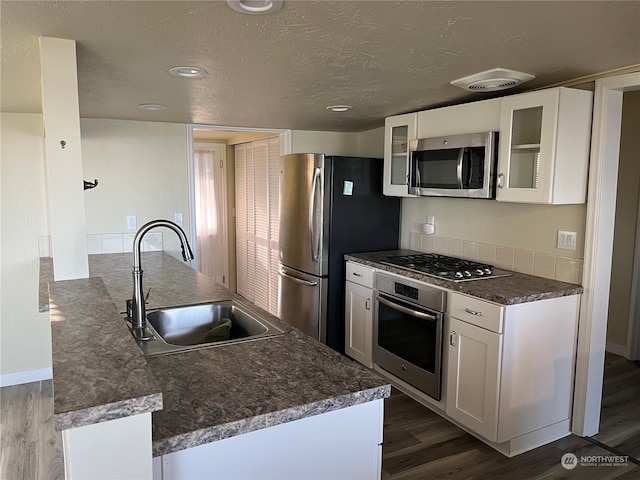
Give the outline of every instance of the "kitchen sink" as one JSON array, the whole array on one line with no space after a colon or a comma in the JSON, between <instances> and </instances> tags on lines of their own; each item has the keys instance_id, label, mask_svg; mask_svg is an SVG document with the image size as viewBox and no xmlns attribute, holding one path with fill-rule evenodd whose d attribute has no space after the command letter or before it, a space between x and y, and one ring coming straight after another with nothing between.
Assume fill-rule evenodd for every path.
<instances>
[{"instance_id":1,"label":"kitchen sink","mask_svg":"<svg viewBox=\"0 0 640 480\"><path fill-rule=\"evenodd\" d=\"M146 356L161 355L205 348L210 348L273 337L284 334L283 330L255 314L251 313L243 306L234 301L227 301L151 310L147 312L147 326L153 336L150 340L136 341ZM225 334L228 330L228 336L222 335L215 336L215 331L221 329ZM222 327L228 327L229 319L231 324L230 330Z\"/></svg>"}]
</instances>

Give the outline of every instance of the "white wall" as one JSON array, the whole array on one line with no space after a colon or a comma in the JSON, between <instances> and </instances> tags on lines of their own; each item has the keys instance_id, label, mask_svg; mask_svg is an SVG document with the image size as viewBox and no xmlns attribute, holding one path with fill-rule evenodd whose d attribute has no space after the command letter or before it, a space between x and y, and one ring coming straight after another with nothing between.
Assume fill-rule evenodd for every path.
<instances>
[{"instance_id":1,"label":"white wall","mask_svg":"<svg viewBox=\"0 0 640 480\"><path fill-rule=\"evenodd\" d=\"M51 337L48 314L38 312L39 237L49 235L43 149L43 129L42 116L37 114L22 114L2 113L0 118L1 134L1 174L0 261L1 273L0 291L1 295L0 316L0 374L5 378L21 372L34 372L26 381L50 377L51 359Z\"/></svg>"},{"instance_id":2,"label":"white wall","mask_svg":"<svg viewBox=\"0 0 640 480\"><path fill-rule=\"evenodd\" d=\"M384 127L379 128L359 133L357 136L358 142L358 155L363 157L384 158Z\"/></svg>"},{"instance_id":3,"label":"white wall","mask_svg":"<svg viewBox=\"0 0 640 480\"><path fill-rule=\"evenodd\" d=\"M292 153L323 153L327 155L358 156L358 133L324 132L312 131L292 130L291 135Z\"/></svg>"},{"instance_id":4,"label":"white wall","mask_svg":"<svg viewBox=\"0 0 640 480\"><path fill-rule=\"evenodd\" d=\"M293 130L291 133L292 153L323 153L327 155L357 156L366 157L383 158L384 154L384 127L358 133L328 132Z\"/></svg>"},{"instance_id":5,"label":"white wall","mask_svg":"<svg viewBox=\"0 0 640 480\"><path fill-rule=\"evenodd\" d=\"M98 179L99 186L85 192L85 201L87 232L92 241L97 239L96 234L117 241L117 235L124 235L125 252L134 232L127 229L127 216L136 215L138 228L149 221L162 218L174 221L174 213L183 213L183 230L190 232L189 217L187 129L184 124L95 119L81 119L83 170L86 180ZM162 228L152 231L163 234L164 249L181 259L179 244L176 234L166 229ZM115 233L114 237L104 236Z\"/></svg>"},{"instance_id":6,"label":"white wall","mask_svg":"<svg viewBox=\"0 0 640 480\"><path fill-rule=\"evenodd\" d=\"M489 200L440 198L432 198L403 199L403 221L402 246L409 246L411 232L418 232L421 224L425 223L427 215L435 215L436 234L465 240L498 245L581 259L583 254L586 213L586 205L573 205L551 206L507 203ZM557 250L557 230L577 231L578 235L576 251Z\"/></svg>"},{"instance_id":7,"label":"white wall","mask_svg":"<svg viewBox=\"0 0 640 480\"><path fill-rule=\"evenodd\" d=\"M489 263L501 268L579 284L582 276L586 209L585 205L541 206L537 205L515 204L483 200L440 198L403 199L402 206L401 245L406 248L445 254ZM578 235L577 251L556 249L557 230L575 231ZM426 235L419 233L421 224L425 223L427 215L435 216L435 235Z\"/></svg>"}]
</instances>

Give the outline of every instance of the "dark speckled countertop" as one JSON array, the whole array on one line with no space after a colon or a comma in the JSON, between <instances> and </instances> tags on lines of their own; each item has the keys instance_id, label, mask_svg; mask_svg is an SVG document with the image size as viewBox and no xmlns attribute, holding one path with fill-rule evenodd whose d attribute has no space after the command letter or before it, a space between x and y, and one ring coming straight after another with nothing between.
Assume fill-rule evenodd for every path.
<instances>
[{"instance_id":1,"label":"dark speckled countertop","mask_svg":"<svg viewBox=\"0 0 640 480\"><path fill-rule=\"evenodd\" d=\"M51 310L53 346L54 420L58 429L66 429L144 412L153 412L153 455L157 456L255 430L387 397L390 393L390 385L375 373L281 322L275 317L261 311L264 317L286 331L282 336L170 355L144 358L120 315L132 289L132 254L105 254L89 256L90 278L52 283L52 259L41 259L41 311ZM142 257L145 290L151 287L148 309L230 299L246 304L245 300L221 287L168 254L148 251Z\"/></svg>"},{"instance_id":2,"label":"dark speckled countertop","mask_svg":"<svg viewBox=\"0 0 640 480\"><path fill-rule=\"evenodd\" d=\"M472 296L504 305L511 305L583 293L583 286L515 272L511 276L461 282L440 279L381 263L388 257L394 256L418 254L425 253L411 250L396 250L391 251L364 253L345 255L345 260L360 263L381 270L397 274Z\"/></svg>"}]
</instances>

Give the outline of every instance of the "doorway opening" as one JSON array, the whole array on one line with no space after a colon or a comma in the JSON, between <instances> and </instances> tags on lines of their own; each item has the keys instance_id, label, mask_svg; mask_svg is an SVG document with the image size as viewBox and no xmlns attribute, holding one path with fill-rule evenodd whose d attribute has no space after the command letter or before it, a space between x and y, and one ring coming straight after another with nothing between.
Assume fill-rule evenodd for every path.
<instances>
[{"instance_id":1,"label":"doorway opening","mask_svg":"<svg viewBox=\"0 0 640 480\"><path fill-rule=\"evenodd\" d=\"M265 195L278 196L271 181L264 193L261 188L264 175L248 170L254 168L253 156L247 158L247 152L261 152L262 143L268 143L271 147L268 153L276 167L279 156L291 152L291 135L289 130L199 125L189 125L189 162L191 237L195 246L195 268L232 292L236 292L270 313L276 314L277 305L272 300L277 298L277 285L272 285L274 249L277 258L277 238L275 243L269 234L277 216L263 214L271 202L269 198L261 199ZM263 160L260 156L256 160L255 169L262 166ZM263 252L266 245L267 257Z\"/></svg>"},{"instance_id":2,"label":"doorway opening","mask_svg":"<svg viewBox=\"0 0 640 480\"><path fill-rule=\"evenodd\" d=\"M638 294L640 251L640 221L640 163L637 158L640 147L640 138L637 134L640 129L640 90L623 92L620 144L613 244L611 276L608 313L606 350L629 360L639 360L637 336L640 311L637 307L639 299Z\"/></svg>"},{"instance_id":3,"label":"doorway opening","mask_svg":"<svg viewBox=\"0 0 640 480\"><path fill-rule=\"evenodd\" d=\"M580 436L592 436L598 433L602 403L602 394L611 268L621 126L623 92L640 90L640 73L632 73L597 80L595 90L591 156L589 176L583 283L585 290L582 300L578 341L572 432Z\"/></svg>"}]
</instances>

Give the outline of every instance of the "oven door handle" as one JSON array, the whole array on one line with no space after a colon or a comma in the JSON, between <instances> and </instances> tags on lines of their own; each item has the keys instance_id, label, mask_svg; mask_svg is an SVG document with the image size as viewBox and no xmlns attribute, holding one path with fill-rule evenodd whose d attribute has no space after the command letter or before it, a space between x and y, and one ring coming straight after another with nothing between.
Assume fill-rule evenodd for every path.
<instances>
[{"instance_id":1,"label":"oven door handle","mask_svg":"<svg viewBox=\"0 0 640 480\"><path fill-rule=\"evenodd\" d=\"M391 308L411 315L416 317L430 321L438 321L436 316L419 311L403 306L389 300L377 294L376 299L377 301Z\"/></svg>"}]
</instances>

